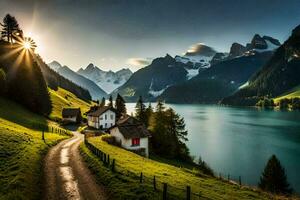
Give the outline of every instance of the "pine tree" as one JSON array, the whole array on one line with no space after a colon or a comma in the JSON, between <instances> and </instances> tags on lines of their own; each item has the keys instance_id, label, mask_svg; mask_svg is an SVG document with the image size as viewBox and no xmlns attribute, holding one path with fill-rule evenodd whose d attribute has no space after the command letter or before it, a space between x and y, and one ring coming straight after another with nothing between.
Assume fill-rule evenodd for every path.
<instances>
[{"instance_id":1,"label":"pine tree","mask_svg":"<svg viewBox=\"0 0 300 200\"><path fill-rule=\"evenodd\" d=\"M267 164L263 172L258 185L261 189L274 193L279 194L288 194L292 193L292 189L290 187L289 183L287 182L287 178L285 173L285 169L282 167L280 162L275 155L272 155Z\"/></svg>"},{"instance_id":2,"label":"pine tree","mask_svg":"<svg viewBox=\"0 0 300 200\"><path fill-rule=\"evenodd\" d=\"M105 102L106 100L104 96L101 101L100 106L101 107L105 106Z\"/></svg>"},{"instance_id":3,"label":"pine tree","mask_svg":"<svg viewBox=\"0 0 300 200\"><path fill-rule=\"evenodd\" d=\"M145 122L146 121L145 125L148 129L149 125L149 122L151 117L153 113L153 109L151 103L149 103L148 107L146 109L146 118Z\"/></svg>"},{"instance_id":4,"label":"pine tree","mask_svg":"<svg viewBox=\"0 0 300 200\"><path fill-rule=\"evenodd\" d=\"M2 33L1 31L2 37L3 38L7 38L7 41L11 43L13 42L14 33L16 33L20 31L19 25L15 17L14 17L9 14L8 14L4 17L3 22L4 23L0 25L3 27Z\"/></svg>"},{"instance_id":5,"label":"pine tree","mask_svg":"<svg viewBox=\"0 0 300 200\"><path fill-rule=\"evenodd\" d=\"M111 95L110 94L108 106L111 107L113 107L113 99Z\"/></svg>"},{"instance_id":6,"label":"pine tree","mask_svg":"<svg viewBox=\"0 0 300 200\"><path fill-rule=\"evenodd\" d=\"M115 104L116 112L116 118L117 120L120 119L121 116L126 114L127 113L126 108L125 101L122 97L122 96L118 94L116 100Z\"/></svg>"},{"instance_id":7,"label":"pine tree","mask_svg":"<svg viewBox=\"0 0 300 200\"><path fill-rule=\"evenodd\" d=\"M144 103L143 102L142 96L140 96L136 104L135 109L136 112L135 115L138 120L147 126L148 123L146 113L146 107Z\"/></svg>"}]
</instances>

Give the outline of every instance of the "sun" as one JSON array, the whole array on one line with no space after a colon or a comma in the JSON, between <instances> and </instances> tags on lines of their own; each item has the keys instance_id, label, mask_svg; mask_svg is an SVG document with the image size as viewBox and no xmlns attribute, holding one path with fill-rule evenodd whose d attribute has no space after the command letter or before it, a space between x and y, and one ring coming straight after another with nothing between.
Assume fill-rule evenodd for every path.
<instances>
[{"instance_id":1,"label":"sun","mask_svg":"<svg viewBox=\"0 0 300 200\"><path fill-rule=\"evenodd\" d=\"M29 41L25 41L23 44L24 49L29 50L31 47L31 43Z\"/></svg>"}]
</instances>

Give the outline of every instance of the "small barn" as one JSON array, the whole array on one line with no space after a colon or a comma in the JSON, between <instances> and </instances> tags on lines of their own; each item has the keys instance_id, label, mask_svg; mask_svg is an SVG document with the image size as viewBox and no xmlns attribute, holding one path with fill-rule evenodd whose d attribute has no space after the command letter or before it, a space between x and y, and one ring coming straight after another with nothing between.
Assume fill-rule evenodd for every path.
<instances>
[{"instance_id":1,"label":"small barn","mask_svg":"<svg viewBox=\"0 0 300 200\"><path fill-rule=\"evenodd\" d=\"M109 129L109 133L113 136L115 137L117 143L118 143L124 148L135 152L145 156L148 157L149 155L149 137L151 136L149 132L143 124L133 117L129 116L125 116L118 121L115 126L113 126Z\"/></svg>"},{"instance_id":2,"label":"small barn","mask_svg":"<svg viewBox=\"0 0 300 200\"><path fill-rule=\"evenodd\" d=\"M82 118L81 116L81 112L80 108L63 108L62 113L62 118L63 122L68 123L80 123Z\"/></svg>"}]
</instances>

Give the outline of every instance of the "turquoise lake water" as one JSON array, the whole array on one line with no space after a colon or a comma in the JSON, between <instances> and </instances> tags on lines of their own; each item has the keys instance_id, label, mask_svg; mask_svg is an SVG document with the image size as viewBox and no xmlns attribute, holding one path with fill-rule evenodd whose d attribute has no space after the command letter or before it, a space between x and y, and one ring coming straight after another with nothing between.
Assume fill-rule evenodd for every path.
<instances>
[{"instance_id":1,"label":"turquoise lake water","mask_svg":"<svg viewBox=\"0 0 300 200\"><path fill-rule=\"evenodd\" d=\"M276 155L286 169L288 180L296 191L300 194L300 112L277 111L269 110L260 110L253 108L241 108L225 107L210 105L196 105L174 104L169 105L184 118L186 123L186 127L189 133L188 137L189 141L187 143L192 155L197 158L200 156L209 164L216 174L221 173L226 179L229 173L232 179L238 180L240 175L243 183L250 185L257 185L260 176L267 161L272 154ZM127 106L128 113L133 112L135 104L128 103Z\"/></svg>"}]
</instances>

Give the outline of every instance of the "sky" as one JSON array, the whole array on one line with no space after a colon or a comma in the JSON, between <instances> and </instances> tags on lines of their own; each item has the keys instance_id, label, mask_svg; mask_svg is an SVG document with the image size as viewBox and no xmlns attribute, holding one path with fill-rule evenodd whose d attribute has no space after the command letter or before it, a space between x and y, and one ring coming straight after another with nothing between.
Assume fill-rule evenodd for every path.
<instances>
[{"instance_id":1,"label":"sky","mask_svg":"<svg viewBox=\"0 0 300 200\"><path fill-rule=\"evenodd\" d=\"M278 39L282 42L290 35L293 28L300 24L300 0L163 0L39 0L0 0L0 17L4 17L8 13L16 17L25 35L33 37L38 46L37 51L47 63L56 60L62 64L66 65L75 71L82 67L84 68L91 62L102 69L115 71L125 67L135 71L148 64L153 58L165 56L167 53L173 56L182 54L196 43L203 43L221 52L228 52L232 43L237 42L244 44L250 41L255 33L262 35L268 35Z\"/></svg>"}]
</instances>

